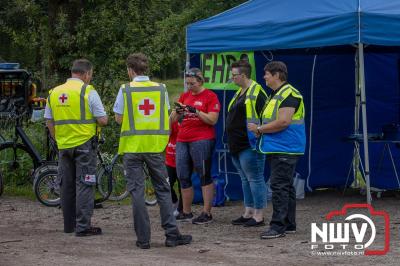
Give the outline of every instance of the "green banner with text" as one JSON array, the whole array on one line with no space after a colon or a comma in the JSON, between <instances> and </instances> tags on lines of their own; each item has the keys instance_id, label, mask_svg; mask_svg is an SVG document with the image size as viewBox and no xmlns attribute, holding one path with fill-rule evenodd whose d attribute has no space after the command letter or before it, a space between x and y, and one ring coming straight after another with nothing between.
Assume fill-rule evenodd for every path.
<instances>
[{"instance_id":1,"label":"green banner with text","mask_svg":"<svg viewBox=\"0 0 400 266\"><path fill-rule=\"evenodd\" d=\"M254 52L225 52L223 53L201 54L201 68L203 72L205 80L205 84L204 85L206 88L218 90L235 90L239 88L231 81L232 75L231 77L230 65L234 62L243 59L248 60L252 68L251 79L256 80L255 62L254 57Z\"/></svg>"}]
</instances>

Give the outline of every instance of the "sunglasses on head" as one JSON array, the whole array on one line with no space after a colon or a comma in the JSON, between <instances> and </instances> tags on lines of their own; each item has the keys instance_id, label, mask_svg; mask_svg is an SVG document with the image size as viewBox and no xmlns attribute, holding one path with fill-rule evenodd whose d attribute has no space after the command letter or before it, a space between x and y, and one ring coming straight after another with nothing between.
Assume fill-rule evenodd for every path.
<instances>
[{"instance_id":1,"label":"sunglasses on head","mask_svg":"<svg viewBox=\"0 0 400 266\"><path fill-rule=\"evenodd\" d=\"M197 75L197 73L190 71L185 73L185 77L194 77L198 79L201 79L201 77Z\"/></svg>"}]
</instances>

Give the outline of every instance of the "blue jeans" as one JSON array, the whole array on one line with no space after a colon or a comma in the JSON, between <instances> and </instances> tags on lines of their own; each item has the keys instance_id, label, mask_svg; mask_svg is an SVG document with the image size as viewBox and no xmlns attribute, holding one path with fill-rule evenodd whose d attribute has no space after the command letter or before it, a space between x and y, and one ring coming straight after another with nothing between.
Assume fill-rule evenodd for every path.
<instances>
[{"instance_id":1,"label":"blue jeans","mask_svg":"<svg viewBox=\"0 0 400 266\"><path fill-rule=\"evenodd\" d=\"M249 148L237 154L232 154L232 160L234 165L238 171L240 175L241 179L244 198L244 206L257 209L262 209L266 207L267 203L267 188L264 179L265 155L257 152Z\"/></svg>"}]
</instances>

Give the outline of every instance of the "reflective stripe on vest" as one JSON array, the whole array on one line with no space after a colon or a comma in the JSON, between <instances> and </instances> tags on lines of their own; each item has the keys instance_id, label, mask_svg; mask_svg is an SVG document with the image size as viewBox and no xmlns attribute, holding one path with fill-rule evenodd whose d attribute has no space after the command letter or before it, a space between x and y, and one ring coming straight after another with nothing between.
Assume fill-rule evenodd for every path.
<instances>
[{"instance_id":1,"label":"reflective stripe on vest","mask_svg":"<svg viewBox=\"0 0 400 266\"><path fill-rule=\"evenodd\" d=\"M96 120L90 111L88 98L90 93L94 88L89 85L85 85L82 81L76 80L68 80L67 82L53 89L49 97L49 101L48 103L51 109L55 127L55 136L59 149L65 149L78 146L84 143L94 136L96 132Z\"/></svg>"},{"instance_id":2,"label":"reflective stripe on vest","mask_svg":"<svg viewBox=\"0 0 400 266\"><path fill-rule=\"evenodd\" d=\"M127 105L129 124L129 131L121 131L121 136L144 135L169 135L169 129L166 130L164 127L165 111L165 89L162 85L155 87L156 86L150 87L132 87L131 88L129 84L125 84L123 91L126 95ZM134 120L134 113L132 99L132 92L153 92L155 91L160 91L160 119L159 130L136 130Z\"/></svg>"},{"instance_id":3,"label":"reflective stripe on vest","mask_svg":"<svg viewBox=\"0 0 400 266\"><path fill-rule=\"evenodd\" d=\"M256 92L257 83L253 81L252 85L248 90L246 93L245 103L246 111L246 119L247 123L251 123L260 124L259 116L258 115L255 108L256 108L256 103L257 97L260 92L265 94L264 90L261 88ZM228 106L228 112L238 96L242 90L238 90L233 97L231 101Z\"/></svg>"},{"instance_id":4,"label":"reflective stripe on vest","mask_svg":"<svg viewBox=\"0 0 400 266\"><path fill-rule=\"evenodd\" d=\"M275 95L273 96L271 100L276 100L273 111L271 117L265 117L265 113L266 109L264 109L262 120L263 124L266 124L271 122L277 120L278 110L280 105L283 101L285 99L293 92L297 95L293 97L300 98L301 102L297 111L293 116L293 118L291 124L302 124L304 123L304 105L302 97L298 90L297 90L288 84L287 84ZM296 115L300 112L301 112L303 113L303 118L297 119L295 119ZM270 101L266 104L266 108L267 108ZM286 97L282 96L287 93ZM288 91L291 90L291 92Z\"/></svg>"},{"instance_id":5,"label":"reflective stripe on vest","mask_svg":"<svg viewBox=\"0 0 400 266\"><path fill-rule=\"evenodd\" d=\"M84 84L81 89L80 98L80 119L78 120L70 120L72 119L66 120L56 120L54 121L55 125L59 125L76 124L91 124L96 123L96 119L86 119L85 97L86 92L87 84Z\"/></svg>"},{"instance_id":6,"label":"reflective stripe on vest","mask_svg":"<svg viewBox=\"0 0 400 266\"><path fill-rule=\"evenodd\" d=\"M293 115L291 124L288 127L281 131L273 133L268 133L262 134L257 147L257 150L263 153L270 154L278 153L298 155L304 154L306 142L304 119L305 115L303 98L299 91L294 88L288 84L283 87L280 90L267 104L263 112L262 118L263 124L267 124L278 119L278 111L280 106L285 99L291 95L301 100L297 111Z\"/></svg>"},{"instance_id":7,"label":"reflective stripe on vest","mask_svg":"<svg viewBox=\"0 0 400 266\"><path fill-rule=\"evenodd\" d=\"M264 90L262 88L257 82L253 81L252 82L252 83L248 89L247 90L245 99L244 104L245 102L246 116L246 123L253 123L259 125L260 123L260 118L256 110L256 104L257 98L260 93L266 94ZM257 137L256 138L255 134L247 129L247 135L249 142L251 148L254 149L256 148ZM232 99L228 106L228 112L235 101L239 95L241 91L242 90L238 90Z\"/></svg>"}]
</instances>

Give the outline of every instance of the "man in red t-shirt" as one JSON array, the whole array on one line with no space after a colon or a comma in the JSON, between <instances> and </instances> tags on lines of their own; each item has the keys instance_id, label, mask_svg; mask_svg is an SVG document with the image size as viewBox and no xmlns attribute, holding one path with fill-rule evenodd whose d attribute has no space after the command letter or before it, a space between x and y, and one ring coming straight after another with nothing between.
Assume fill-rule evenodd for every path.
<instances>
[{"instance_id":1,"label":"man in red t-shirt","mask_svg":"<svg viewBox=\"0 0 400 266\"><path fill-rule=\"evenodd\" d=\"M214 126L217 122L220 109L220 103L215 93L203 87L204 79L200 69L192 68L185 74L186 78L186 84L189 90L181 95L177 104L177 108L170 114L173 121L182 120L179 126L176 148L176 158L177 174L181 184L181 188L183 204L183 211L177 216L177 220L190 220L194 217L191 212L191 208L193 197L193 191L191 179L192 169L200 175L204 205L202 213L196 218L192 220L192 224L204 224L212 221L211 209L214 192L214 186L211 176L211 158L215 140L215 133Z\"/></svg>"}]
</instances>

